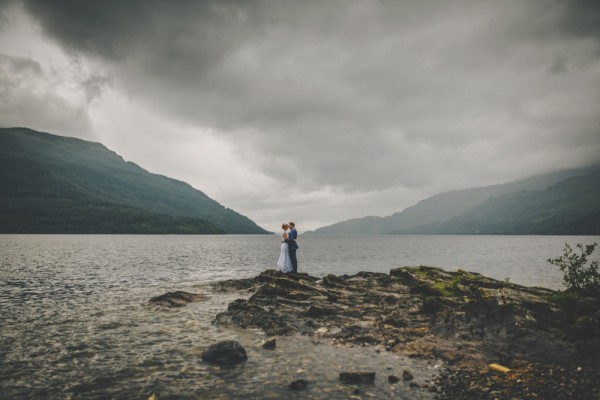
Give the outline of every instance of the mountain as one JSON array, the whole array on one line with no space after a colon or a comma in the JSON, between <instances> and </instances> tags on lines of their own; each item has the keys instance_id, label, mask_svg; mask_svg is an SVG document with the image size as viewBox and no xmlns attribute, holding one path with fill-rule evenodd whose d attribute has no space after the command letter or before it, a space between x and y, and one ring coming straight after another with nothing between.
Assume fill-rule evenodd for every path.
<instances>
[{"instance_id":1,"label":"mountain","mask_svg":"<svg viewBox=\"0 0 600 400\"><path fill-rule=\"evenodd\" d=\"M522 191L495 197L461 215L444 221L413 228L405 232L425 234L431 233L442 234L566 234L595 235L600 234L600 169L587 175L569 178L555 184L544 190Z\"/></svg>"},{"instance_id":2,"label":"mountain","mask_svg":"<svg viewBox=\"0 0 600 400\"><path fill-rule=\"evenodd\" d=\"M372 216L344 221L325 227L320 228L310 233L325 235L371 235L395 233L411 233L413 228L431 224L429 231L433 233L435 224L452 219L468 212L495 197L526 190L544 190L553 185L568 178L587 174L598 169L598 166L592 167L559 171L536 176L522 180L496 185L459 190L442 193L423 200L413 206L409 207L402 211L386 217L376 217Z\"/></svg>"},{"instance_id":3,"label":"mountain","mask_svg":"<svg viewBox=\"0 0 600 400\"><path fill-rule=\"evenodd\" d=\"M0 232L7 233L219 233L258 234L269 233L249 219L222 205L184 182L148 172L132 162L127 162L121 157L101 144L78 139L58 136L25 128L0 128Z\"/></svg>"}]
</instances>

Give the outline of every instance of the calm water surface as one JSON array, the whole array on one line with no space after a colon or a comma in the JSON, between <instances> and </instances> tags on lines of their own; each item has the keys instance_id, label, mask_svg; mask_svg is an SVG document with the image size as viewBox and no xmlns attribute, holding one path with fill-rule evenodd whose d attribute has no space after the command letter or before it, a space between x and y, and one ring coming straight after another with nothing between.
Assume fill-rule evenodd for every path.
<instances>
[{"instance_id":1,"label":"calm water surface","mask_svg":"<svg viewBox=\"0 0 600 400\"><path fill-rule=\"evenodd\" d=\"M234 299L248 294L213 293L209 284L217 280L253 276L274 266L279 253L279 239L275 236L176 236L0 235L0 399L107 399L112 398L145 399L150 392L156 392L160 399L234 398L348 398L355 388L338 384L339 371L356 369L376 371L377 379L375 386L361 389L363 398L431 398L425 391L414 391L404 384L390 385L385 377L410 369L421 384L431 378L439 367L367 348L338 349L316 339L292 336L279 338L275 352L261 350L261 333L215 327L210 321ZM450 270L459 268L526 285L561 289L561 272L544 260L560 255L565 244L600 242L600 237L518 236L415 236L329 237L308 236L300 238L299 270L315 275L352 274L362 270L384 272L396 267L419 264L437 266ZM199 356L206 345L222 339L240 340L249 353L249 362L235 368L219 369L202 363ZM146 306L148 299L172 290L183 290L210 295L210 300L175 310L163 311ZM307 391L296 393L286 389L288 383L301 377L312 382Z\"/></svg>"}]
</instances>

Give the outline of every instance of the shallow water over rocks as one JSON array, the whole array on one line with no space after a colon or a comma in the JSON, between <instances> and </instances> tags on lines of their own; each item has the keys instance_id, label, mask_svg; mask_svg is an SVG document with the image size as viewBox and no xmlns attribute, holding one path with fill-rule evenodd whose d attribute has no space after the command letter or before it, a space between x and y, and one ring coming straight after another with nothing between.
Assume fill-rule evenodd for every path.
<instances>
[{"instance_id":1,"label":"shallow water over rocks","mask_svg":"<svg viewBox=\"0 0 600 400\"><path fill-rule=\"evenodd\" d=\"M206 300L173 309L150 307L147 301L157 294L156 288L136 291L135 300L122 299L123 303L106 310L101 297L92 302L74 298L61 312L52 309L54 303L65 304L63 299L41 291L27 290L17 284L9 297L26 299L20 307L4 308L1 347L3 356L0 383L0 399L67 399L146 398L151 393L156 393L159 399L313 398L348 399L358 389L360 393L354 398L432 398L429 392L412 388L402 382L392 385L387 380L388 375L400 375L404 369L410 369L420 383L431 381L437 371L437 366L386 353L371 347L339 348L300 335L278 337L275 350L266 350L261 345L266 336L259 332L213 326L212 321L216 314L226 309L229 303L248 294L215 292L210 285L191 285L188 291L208 296ZM248 361L234 367L221 367L201 362L202 351L216 339L231 339L239 341L248 352ZM351 369L376 371L376 383L366 387L340 384L339 373ZM299 378L310 382L306 388L297 392L290 390L288 385ZM5 307L10 293L4 292L2 302Z\"/></svg>"}]
</instances>

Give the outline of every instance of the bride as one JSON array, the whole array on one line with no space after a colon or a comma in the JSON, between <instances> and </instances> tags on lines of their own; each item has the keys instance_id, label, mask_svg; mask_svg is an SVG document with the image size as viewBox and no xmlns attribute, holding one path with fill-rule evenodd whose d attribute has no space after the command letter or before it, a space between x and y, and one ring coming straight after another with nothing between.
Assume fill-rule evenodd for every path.
<instances>
[{"instance_id":1,"label":"bride","mask_svg":"<svg viewBox=\"0 0 600 400\"><path fill-rule=\"evenodd\" d=\"M289 253L288 244L284 241L288 236L287 234L288 224L284 223L282 226L283 231L281 249L279 259L277 263L278 270L285 273L289 273L293 271L291 260Z\"/></svg>"}]
</instances>

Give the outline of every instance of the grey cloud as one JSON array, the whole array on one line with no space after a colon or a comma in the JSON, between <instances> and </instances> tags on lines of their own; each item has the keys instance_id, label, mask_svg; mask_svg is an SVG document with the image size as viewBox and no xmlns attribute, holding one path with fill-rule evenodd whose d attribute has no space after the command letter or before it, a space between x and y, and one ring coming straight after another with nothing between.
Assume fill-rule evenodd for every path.
<instances>
[{"instance_id":1,"label":"grey cloud","mask_svg":"<svg viewBox=\"0 0 600 400\"><path fill-rule=\"evenodd\" d=\"M0 54L0 63L2 63L4 69L6 74L16 75L20 75L26 78L38 77L42 75L42 69L40 64L36 61L30 58L22 57L12 57L4 54Z\"/></svg>"},{"instance_id":2,"label":"grey cloud","mask_svg":"<svg viewBox=\"0 0 600 400\"><path fill-rule=\"evenodd\" d=\"M565 31L576 36L585 36L589 37L600 38L600 2L593 0L573 0L564 2L565 11L563 15L563 24Z\"/></svg>"},{"instance_id":3,"label":"grey cloud","mask_svg":"<svg viewBox=\"0 0 600 400\"><path fill-rule=\"evenodd\" d=\"M91 129L89 118L84 108L67 100L46 84L47 77L39 63L33 59L22 57L13 57L0 53L0 126L6 127L23 126L41 130L58 132L62 134L83 137L90 137Z\"/></svg>"},{"instance_id":4,"label":"grey cloud","mask_svg":"<svg viewBox=\"0 0 600 400\"><path fill-rule=\"evenodd\" d=\"M27 7L45 30L67 49L103 61L115 85L145 101L151 107L183 122L216 129L237 144L240 156L275 179L291 181L308 190L329 186L347 190L377 191L397 186L422 187L463 174L478 178L485 173L502 181L500 168L518 178L519 168L542 169L598 161L598 157L576 150L585 143L599 150L600 94L594 89L600 85L597 1L496 2L300 1L207 1L203 2L121 1L96 2L24 0ZM534 164L526 155L539 155Z\"/></svg>"},{"instance_id":5,"label":"grey cloud","mask_svg":"<svg viewBox=\"0 0 600 400\"><path fill-rule=\"evenodd\" d=\"M110 78L100 75L93 75L87 77L81 82L81 86L84 90L86 97L87 103L89 103L96 98L101 96L101 95L108 86L110 86L111 82Z\"/></svg>"}]
</instances>

